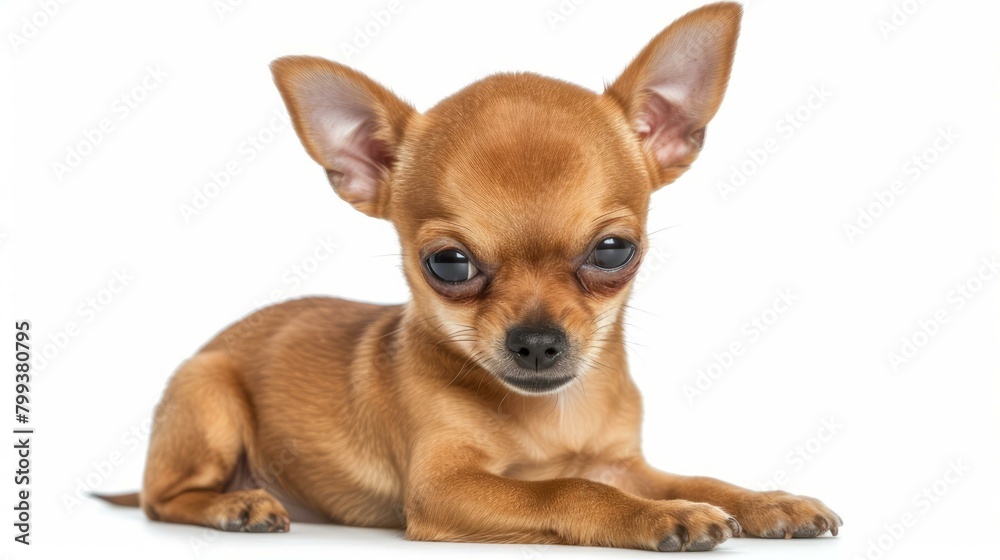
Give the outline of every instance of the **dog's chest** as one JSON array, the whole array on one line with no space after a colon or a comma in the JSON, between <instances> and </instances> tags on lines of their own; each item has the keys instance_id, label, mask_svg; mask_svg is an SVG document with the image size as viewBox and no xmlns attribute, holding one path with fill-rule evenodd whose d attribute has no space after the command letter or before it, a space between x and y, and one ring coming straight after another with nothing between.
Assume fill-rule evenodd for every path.
<instances>
[{"instance_id":1,"label":"dog's chest","mask_svg":"<svg viewBox=\"0 0 1000 560\"><path fill-rule=\"evenodd\" d=\"M503 475L526 480L538 480L565 477L595 478L601 471L638 449L637 432L625 423L616 418L599 418L586 414L565 414L551 415L523 420L511 427L510 435L516 445L503 465Z\"/></svg>"}]
</instances>

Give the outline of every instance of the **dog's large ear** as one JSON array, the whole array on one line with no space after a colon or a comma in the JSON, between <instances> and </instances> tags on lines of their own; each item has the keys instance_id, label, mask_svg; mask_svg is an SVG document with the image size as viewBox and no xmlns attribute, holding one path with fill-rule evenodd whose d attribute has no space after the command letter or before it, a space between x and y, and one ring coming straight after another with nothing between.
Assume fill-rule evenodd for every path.
<instances>
[{"instance_id":1,"label":"dog's large ear","mask_svg":"<svg viewBox=\"0 0 1000 560\"><path fill-rule=\"evenodd\" d=\"M387 219L387 184L407 122L416 113L413 108L370 78L348 67L317 57L293 56L277 59L271 64L274 80L289 111L295 129L309 155L326 170L331 184L339 196L367 215Z\"/></svg>"},{"instance_id":2,"label":"dog's large ear","mask_svg":"<svg viewBox=\"0 0 1000 560\"><path fill-rule=\"evenodd\" d=\"M704 141L706 125L718 110L728 82L743 9L739 4L726 2L708 5L684 15L661 32L647 45L614 83L607 87L605 94L620 105L640 138L653 169L654 189L671 182L681 175L697 156Z\"/></svg>"}]
</instances>

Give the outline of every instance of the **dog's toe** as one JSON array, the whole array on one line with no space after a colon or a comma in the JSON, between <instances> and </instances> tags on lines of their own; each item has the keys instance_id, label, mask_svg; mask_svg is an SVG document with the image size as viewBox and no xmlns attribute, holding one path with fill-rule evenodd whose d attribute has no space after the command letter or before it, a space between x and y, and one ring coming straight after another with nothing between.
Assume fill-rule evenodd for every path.
<instances>
[{"instance_id":1,"label":"dog's toe","mask_svg":"<svg viewBox=\"0 0 1000 560\"><path fill-rule=\"evenodd\" d=\"M821 502L813 498L792 495L784 492L777 491L758 493L741 505L737 515L747 535L762 538L815 538L829 531L834 537L838 534L842 521L840 517Z\"/></svg>"},{"instance_id":2,"label":"dog's toe","mask_svg":"<svg viewBox=\"0 0 1000 560\"><path fill-rule=\"evenodd\" d=\"M279 502L263 490L247 490L233 493L227 496L225 502L220 507L221 511L215 526L223 531L264 533L273 532L287 532L290 527L290 519L287 512Z\"/></svg>"}]
</instances>

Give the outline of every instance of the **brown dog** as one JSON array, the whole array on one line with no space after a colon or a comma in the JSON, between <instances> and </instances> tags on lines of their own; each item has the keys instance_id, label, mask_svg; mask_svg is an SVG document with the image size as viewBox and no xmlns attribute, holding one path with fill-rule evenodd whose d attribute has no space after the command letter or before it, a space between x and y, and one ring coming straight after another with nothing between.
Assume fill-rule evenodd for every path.
<instances>
[{"instance_id":1,"label":"brown dog","mask_svg":"<svg viewBox=\"0 0 1000 560\"><path fill-rule=\"evenodd\" d=\"M287 57L273 62L274 77L306 150L325 170L337 194L365 214L388 220L398 229L412 301L400 306L379 306L325 298L300 299L264 309L225 330L177 371L158 408L140 500L119 496L111 501L139 503L151 519L242 531L286 531L292 517L375 527L404 527L408 538L421 540L577 544L671 551L711 549L731 536L812 537L837 530L842 520L818 500L777 492L753 492L714 479L666 474L645 464L640 449L641 398L627 371L622 328L623 310L646 245L645 222L651 193L681 175L697 156L728 82L742 11L738 4L720 3L692 11L661 32L602 94L533 74L494 75L472 85L422 114L361 73L316 57Z\"/></svg>"}]
</instances>

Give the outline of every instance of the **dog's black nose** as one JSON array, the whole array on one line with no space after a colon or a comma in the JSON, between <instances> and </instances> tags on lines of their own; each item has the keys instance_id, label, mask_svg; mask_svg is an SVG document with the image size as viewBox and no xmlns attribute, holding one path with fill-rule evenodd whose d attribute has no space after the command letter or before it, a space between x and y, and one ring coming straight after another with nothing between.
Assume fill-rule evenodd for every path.
<instances>
[{"instance_id":1,"label":"dog's black nose","mask_svg":"<svg viewBox=\"0 0 1000 560\"><path fill-rule=\"evenodd\" d=\"M518 327L509 330L507 338L507 346L518 364L528 369L539 371L546 369L555 364L567 348L566 337L562 331L554 328Z\"/></svg>"}]
</instances>

